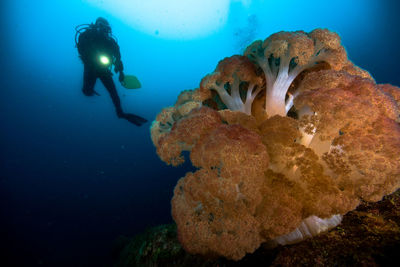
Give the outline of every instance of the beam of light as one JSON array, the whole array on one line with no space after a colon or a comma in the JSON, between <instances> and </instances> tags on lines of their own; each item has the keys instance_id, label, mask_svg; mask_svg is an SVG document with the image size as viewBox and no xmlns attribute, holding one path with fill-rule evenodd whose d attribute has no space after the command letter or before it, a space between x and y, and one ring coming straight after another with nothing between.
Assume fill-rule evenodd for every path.
<instances>
[{"instance_id":1,"label":"beam of light","mask_svg":"<svg viewBox=\"0 0 400 267\"><path fill-rule=\"evenodd\" d=\"M204 37L216 31L225 25L228 17L230 0L161 0L85 0L86 2L99 8L136 29L145 33L162 38L169 39L192 39Z\"/></svg>"},{"instance_id":2,"label":"beam of light","mask_svg":"<svg viewBox=\"0 0 400 267\"><path fill-rule=\"evenodd\" d=\"M104 65L109 65L110 61L108 57L103 55L101 55L100 58L100 62Z\"/></svg>"}]
</instances>

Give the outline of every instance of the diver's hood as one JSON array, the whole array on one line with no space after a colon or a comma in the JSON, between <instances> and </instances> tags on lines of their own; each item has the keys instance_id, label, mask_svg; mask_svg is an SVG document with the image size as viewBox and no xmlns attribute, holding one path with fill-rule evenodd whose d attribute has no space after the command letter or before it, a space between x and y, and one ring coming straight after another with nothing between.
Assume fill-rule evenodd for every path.
<instances>
[{"instance_id":1,"label":"diver's hood","mask_svg":"<svg viewBox=\"0 0 400 267\"><path fill-rule=\"evenodd\" d=\"M98 17L96 21L94 26L100 31L109 34L111 33L111 27L107 20L101 17Z\"/></svg>"}]
</instances>

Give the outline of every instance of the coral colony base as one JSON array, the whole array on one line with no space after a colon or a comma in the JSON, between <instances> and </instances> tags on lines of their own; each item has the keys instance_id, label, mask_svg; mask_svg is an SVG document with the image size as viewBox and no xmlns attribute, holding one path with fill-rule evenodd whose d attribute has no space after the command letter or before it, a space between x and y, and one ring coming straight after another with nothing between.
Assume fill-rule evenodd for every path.
<instances>
[{"instance_id":1,"label":"coral colony base","mask_svg":"<svg viewBox=\"0 0 400 267\"><path fill-rule=\"evenodd\" d=\"M253 252L264 242L274 241L280 244L290 244L315 235L338 225L343 215L357 207L361 201L375 202L400 187L400 139L399 110L400 88L389 85L377 85L369 73L357 67L349 60L337 34L325 29L316 29L309 33L301 31L275 33L263 41L256 41L250 44L243 55L235 55L221 60L214 71L203 78L198 89L181 92L174 106L163 109L152 124L151 133L159 157L168 164L176 166L184 162L181 151L190 151L190 160L198 170L180 179L175 188L172 203L172 214L178 228L178 239L188 253L210 256L223 256L229 259L238 260Z\"/></svg>"}]
</instances>

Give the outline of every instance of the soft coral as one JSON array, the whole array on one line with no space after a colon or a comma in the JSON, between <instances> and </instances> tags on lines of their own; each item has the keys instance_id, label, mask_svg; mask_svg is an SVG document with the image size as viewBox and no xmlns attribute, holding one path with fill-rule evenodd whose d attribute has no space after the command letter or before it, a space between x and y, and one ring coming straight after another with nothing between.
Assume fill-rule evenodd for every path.
<instances>
[{"instance_id":1,"label":"soft coral","mask_svg":"<svg viewBox=\"0 0 400 267\"><path fill-rule=\"evenodd\" d=\"M331 68L339 69L347 63L347 58L345 50L341 45L339 36L335 33L321 29L317 29L308 34L302 31L292 32L280 32L272 35L263 41L256 41L246 49L245 54L260 66L264 72L266 80L266 93L265 110L269 116L279 115L285 116L291 107L293 98L297 93L287 95L290 86L297 76L303 71L314 66L318 62L327 62Z\"/></svg>"},{"instance_id":2,"label":"soft coral","mask_svg":"<svg viewBox=\"0 0 400 267\"><path fill-rule=\"evenodd\" d=\"M377 85L368 73L353 65L348 59L337 34L318 29L310 33L298 32L275 34L265 40L256 42L248 48L247 54L256 64L248 64L249 60L241 56L234 56L221 61L216 71L203 79L200 89L183 92L174 107L164 109L153 124L152 137L160 158L169 164L177 165L183 162L182 151L189 150L192 163L199 169L179 180L172 202L173 217L177 223L179 240L189 252L211 255L220 255L236 260L253 251L263 242L271 239L282 244L294 242L339 224L342 215L355 208L361 200L376 201L400 186L400 158L399 87ZM250 96L255 96L251 83L257 84L257 91L264 87L266 81L266 93L248 101L239 94L250 90ZM262 69L265 73L265 79L261 79L257 74ZM211 90L219 91L220 101ZM286 116L290 107L290 116ZM265 112L264 100L267 104Z\"/></svg>"},{"instance_id":3,"label":"soft coral","mask_svg":"<svg viewBox=\"0 0 400 267\"><path fill-rule=\"evenodd\" d=\"M263 82L262 77L259 77L256 72L256 67L247 57L236 55L221 60L217 66L215 71L202 79L200 89L201 91L214 90L216 91L224 104L231 110L238 110L250 115L253 101L262 88L261 86ZM245 99L243 102L241 95L241 86L247 86Z\"/></svg>"}]
</instances>

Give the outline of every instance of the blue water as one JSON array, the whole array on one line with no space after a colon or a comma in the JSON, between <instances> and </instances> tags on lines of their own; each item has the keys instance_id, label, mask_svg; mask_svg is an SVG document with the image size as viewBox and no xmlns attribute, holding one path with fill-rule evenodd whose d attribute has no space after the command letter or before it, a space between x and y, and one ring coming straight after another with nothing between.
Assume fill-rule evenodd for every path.
<instances>
[{"instance_id":1,"label":"blue water","mask_svg":"<svg viewBox=\"0 0 400 267\"><path fill-rule=\"evenodd\" d=\"M311 30L317 27L326 27L339 33L351 60L371 73L378 82L400 85L399 64L400 19L398 2L377 0L331 1L248 1L248 7L237 1L232 1L225 26L207 35L192 39L162 38L157 33L149 34L136 29L118 17L85 2L76 0L52 1L5 0L0 3L1 16L0 147L0 266L110 266L112 262L110 253L113 240L119 235L133 236L151 226L173 222L170 213L170 201L176 181L192 168L189 163L179 168L167 167L157 156L149 134L150 122L138 128L117 118L109 96L99 81L95 88L102 96L86 97L81 93L83 68L74 45L74 27L79 24L93 22L99 15L108 19L119 42L126 73L137 75L144 86L139 90L129 91L117 85L124 109L152 121L163 107L173 104L181 90L197 88L202 77L214 69L220 59L242 52L246 44L281 30Z\"/></svg>"}]
</instances>

